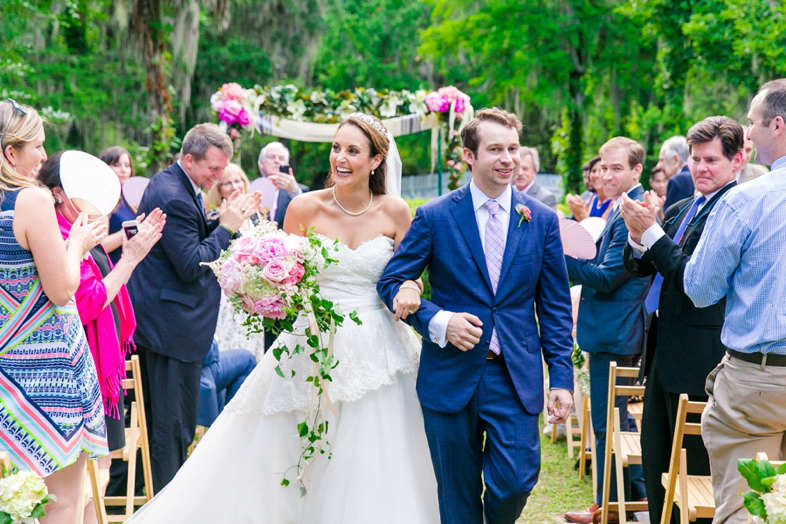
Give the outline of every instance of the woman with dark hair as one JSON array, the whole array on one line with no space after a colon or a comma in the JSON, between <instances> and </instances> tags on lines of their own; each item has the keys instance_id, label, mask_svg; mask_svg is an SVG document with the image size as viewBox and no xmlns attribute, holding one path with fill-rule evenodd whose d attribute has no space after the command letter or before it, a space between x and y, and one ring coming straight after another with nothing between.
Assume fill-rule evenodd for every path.
<instances>
[{"instance_id":1,"label":"woman with dark hair","mask_svg":"<svg viewBox=\"0 0 786 524\"><path fill-rule=\"evenodd\" d=\"M78 287L81 257L102 239L107 229L99 222L89 223L86 213L76 213L71 230L65 241L58 230L52 195L31 176L46 157L43 145L45 137L42 118L33 108L8 99L0 102L0 418L0 450L8 452L13 466L34 471L43 477L50 493L58 496L58 501L46 507L46 516L40 519L41 524L77 522L81 504L82 475L87 457L98 458L107 454L103 404L96 371L73 299Z\"/></svg>"},{"instance_id":2,"label":"woman with dark hair","mask_svg":"<svg viewBox=\"0 0 786 524\"><path fill-rule=\"evenodd\" d=\"M405 281L397 298L397 315L390 313L377 295L375 284L408 228L412 217L407 203L386 190L396 178L388 169L392 138L378 119L364 114L354 114L341 123L331 147L329 188L294 197L285 216L284 231L303 236L311 227L317 235L336 241L337 251L330 256L338 260L318 276L322 294L344 312L357 311L361 324L347 322L335 331L333 351L340 364L331 372L330 399L340 416L325 413L330 449L313 461L297 478L308 488L303 496L298 486L282 487L282 476L297 464L302 445L296 429L311 408L313 386L305 381L313 365L307 353L296 354L285 365L296 373L277 375L275 349L282 345L293 348L307 343L303 336L282 334L208 431L203 440L167 487L132 518L132 522L252 522L259 524L329 523L432 524L439 522L437 487L414 383L420 346L410 327L395 321L420 307L420 289L415 281ZM295 331L301 331L306 319L302 317L295 323Z\"/></svg>"},{"instance_id":3,"label":"woman with dark hair","mask_svg":"<svg viewBox=\"0 0 786 524\"><path fill-rule=\"evenodd\" d=\"M580 221L588 217L600 217L606 219L608 216L612 206L612 201L605 196L602 173L600 167L600 156L595 156L588 162L590 171L589 178L593 193L589 200L586 204L580 197L569 195L566 199L574 219Z\"/></svg>"},{"instance_id":4,"label":"woman with dark hair","mask_svg":"<svg viewBox=\"0 0 786 524\"><path fill-rule=\"evenodd\" d=\"M125 375L125 355L134 348L133 336L136 326L133 308L125 286L133 271L161 236L161 231L165 223L165 216L158 208L139 224L139 232L129 240L123 236L123 253L117 265L113 265L101 244L91 249L88 256L80 262L80 281L75 296L76 306L87 336L88 343L98 375L102 398L105 408L106 431L109 452L125 447L125 427L123 415L123 396L121 382ZM40 169L38 180L52 192L58 224L63 238L67 238L78 216L78 212L73 202L63 189L61 182L61 156L75 153L69 151L51 156ZM111 463L110 456L98 459L99 468L108 470ZM108 169L103 173L84 173L86 177L114 176ZM86 507L88 523L95 521L93 506Z\"/></svg>"},{"instance_id":5,"label":"woman with dark hair","mask_svg":"<svg viewBox=\"0 0 786 524\"><path fill-rule=\"evenodd\" d=\"M135 219L135 210L130 207L123 197L122 192L117 207L109 217L109 235L101 244L108 253L113 264L117 264L122 254L122 222ZM130 178L134 176L134 169L129 152L121 146L113 146L101 152L98 157L111 167L119 179L121 186Z\"/></svg>"}]
</instances>

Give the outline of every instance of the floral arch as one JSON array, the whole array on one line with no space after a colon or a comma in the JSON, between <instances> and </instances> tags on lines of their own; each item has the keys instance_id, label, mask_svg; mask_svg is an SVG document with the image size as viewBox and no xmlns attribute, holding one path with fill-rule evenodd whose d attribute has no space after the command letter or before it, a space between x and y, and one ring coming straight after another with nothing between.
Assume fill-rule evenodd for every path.
<instances>
[{"instance_id":1,"label":"floral arch","mask_svg":"<svg viewBox=\"0 0 786 524\"><path fill-rule=\"evenodd\" d=\"M291 84L276 86L272 88L256 86L247 90L235 82L223 85L211 98L211 107L216 113L220 125L237 141L243 131L257 132L283 138L312 142L331 142L339 122L349 114L359 111L377 116L395 137L431 129L432 172L436 163L440 192L442 185L442 147L445 146L445 159L450 172L450 188L456 187L466 168L462 158L459 131L474 115L469 96L452 86L429 92L425 90L407 91L376 90L372 88L357 88L352 91L335 92L321 89L301 90Z\"/></svg>"}]
</instances>

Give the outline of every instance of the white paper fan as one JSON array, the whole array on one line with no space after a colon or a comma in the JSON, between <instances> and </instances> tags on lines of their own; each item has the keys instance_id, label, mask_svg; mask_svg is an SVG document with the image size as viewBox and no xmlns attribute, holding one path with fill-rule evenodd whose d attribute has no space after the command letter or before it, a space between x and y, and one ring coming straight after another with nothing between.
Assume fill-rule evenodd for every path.
<instances>
[{"instance_id":1,"label":"white paper fan","mask_svg":"<svg viewBox=\"0 0 786 524\"><path fill-rule=\"evenodd\" d=\"M589 232L576 221L568 219L559 219L560 234L565 255L576 258L587 259L593 259L596 254L596 247L595 242Z\"/></svg>"},{"instance_id":2,"label":"white paper fan","mask_svg":"<svg viewBox=\"0 0 786 524\"><path fill-rule=\"evenodd\" d=\"M605 227L606 220L601 217L588 217L581 221L580 224L583 227L589 232L595 242L599 239Z\"/></svg>"},{"instance_id":3,"label":"white paper fan","mask_svg":"<svg viewBox=\"0 0 786 524\"><path fill-rule=\"evenodd\" d=\"M108 164L96 157L85 152L71 150L63 153L60 158L60 173L61 185L65 193L81 211L91 214L108 215L113 211L119 200L121 187L117 176Z\"/></svg>"}]
</instances>

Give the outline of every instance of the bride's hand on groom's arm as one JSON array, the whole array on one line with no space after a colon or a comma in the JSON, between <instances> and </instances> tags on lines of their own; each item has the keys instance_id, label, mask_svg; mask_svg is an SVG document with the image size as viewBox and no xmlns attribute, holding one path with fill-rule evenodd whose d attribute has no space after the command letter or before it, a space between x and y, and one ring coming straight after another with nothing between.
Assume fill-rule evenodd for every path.
<instances>
[{"instance_id":1,"label":"bride's hand on groom's arm","mask_svg":"<svg viewBox=\"0 0 786 524\"><path fill-rule=\"evenodd\" d=\"M419 309L421 301L419 287L414 281L406 281L410 284L408 286L402 285L393 300L393 307L396 320L405 319L411 314L414 314Z\"/></svg>"},{"instance_id":2,"label":"bride's hand on groom's arm","mask_svg":"<svg viewBox=\"0 0 786 524\"><path fill-rule=\"evenodd\" d=\"M482 335L482 321L477 317L468 313L453 313L449 321L446 332L446 339L454 346L463 351L467 351L471 349L479 342Z\"/></svg>"}]
</instances>

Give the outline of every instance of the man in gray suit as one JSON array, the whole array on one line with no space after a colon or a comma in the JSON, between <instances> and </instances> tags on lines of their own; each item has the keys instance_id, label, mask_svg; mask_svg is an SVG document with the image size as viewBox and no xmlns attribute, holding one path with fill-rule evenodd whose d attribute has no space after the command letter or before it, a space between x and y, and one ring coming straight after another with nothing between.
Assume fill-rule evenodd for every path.
<instances>
[{"instance_id":1,"label":"man in gray suit","mask_svg":"<svg viewBox=\"0 0 786 524\"><path fill-rule=\"evenodd\" d=\"M521 147L519 151L521 158L521 162L519 170L513 180L513 184L515 188L540 201L556 211L556 199L555 195L545 188L539 185L535 180L536 174L538 173L540 165L538 152L535 148L527 147Z\"/></svg>"}]
</instances>

